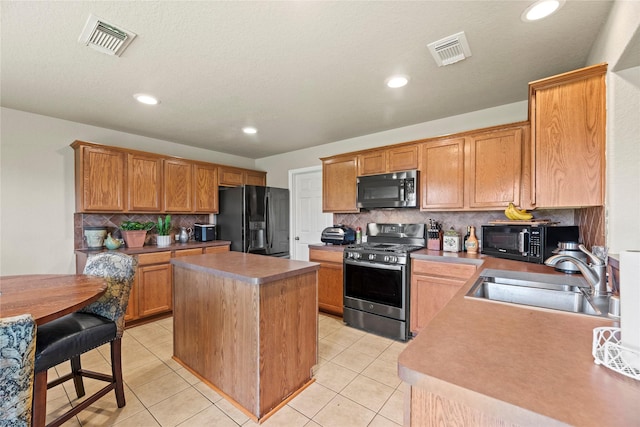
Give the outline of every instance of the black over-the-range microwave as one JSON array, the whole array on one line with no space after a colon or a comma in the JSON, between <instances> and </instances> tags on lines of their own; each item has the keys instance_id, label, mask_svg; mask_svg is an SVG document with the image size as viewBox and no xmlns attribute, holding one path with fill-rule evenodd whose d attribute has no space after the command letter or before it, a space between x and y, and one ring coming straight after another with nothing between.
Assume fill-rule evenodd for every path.
<instances>
[{"instance_id":1,"label":"black over-the-range microwave","mask_svg":"<svg viewBox=\"0 0 640 427\"><path fill-rule=\"evenodd\" d=\"M366 209L387 208L413 208L417 207L418 182L418 170L404 171L377 175L361 176L357 178L357 207Z\"/></svg>"},{"instance_id":2,"label":"black over-the-range microwave","mask_svg":"<svg viewBox=\"0 0 640 427\"><path fill-rule=\"evenodd\" d=\"M579 226L565 226L542 224L540 225L482 225L482 253L491 256L508 259L541 264L550 256L554 255L553 251L558 248L558 242L579 242Z\"/></svg>"}]
</instances>

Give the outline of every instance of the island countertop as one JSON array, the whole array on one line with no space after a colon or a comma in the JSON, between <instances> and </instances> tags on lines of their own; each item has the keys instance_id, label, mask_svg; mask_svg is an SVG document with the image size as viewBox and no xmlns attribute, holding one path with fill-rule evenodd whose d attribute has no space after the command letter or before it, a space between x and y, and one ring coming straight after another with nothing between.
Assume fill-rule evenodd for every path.
<instances>
[{"instance_id":1,"label":"island countertop","mask_svg":"<svg viewBox=\"0 0 640 427\"><path fill-rule=\"evenodd\" d=\"M534 425L621 426L640 425L640 382L595 364L591 353L593 328L604 326L618 326L612 319L520 306L465 297L466 293L485 268L548 274L561 274L546 266L486 257L474 276L464 285L448 305L418 334L399 357L399 376L414 388L416 397L424 390L427 396L441 396L476 411L519 425ZM423 253L415 257L427 259L438 254ZM411 417L416 416L412 405Z\"/></svg>"},{"instance_id":2,"label":"island countertop","mask_svg":"<svg viewBox=\"0 0 640 427\"><path fill-rule=\"evenodd\" d=\"M259 285L318 270L319 263L293 260L267 256L232 251L223 253L204 255L197 255L172 259L171 264L207 273L213 273L219 276L238 280L252 284Z\"/></svg>"}]
</instances>

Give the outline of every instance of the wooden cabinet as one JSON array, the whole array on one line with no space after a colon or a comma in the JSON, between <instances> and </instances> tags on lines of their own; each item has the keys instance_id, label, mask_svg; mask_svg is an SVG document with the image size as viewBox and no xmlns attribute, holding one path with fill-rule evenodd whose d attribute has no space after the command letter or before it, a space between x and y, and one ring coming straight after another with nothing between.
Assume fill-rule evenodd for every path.
<instances>
[{"instance_id":1,"label":"wooden cabinet","mask_svg":"<svg viewBox=\"0 0 640 427\"><path fill-rule=\"evenodd\" d=\"M358 176L366 175L379 174L385 173L387 170L387 150L371 150L358 156Z\"/></svg>"},{"instance_id":2,"label":"wooden cabinet","mask_svg":"<svg viewBox=\"0 0 640 427\"><path fill-rule=\"evenodd\" d=\"M161 211L162 207L162 158L155 156L151 156L135 153L129 153L127 156L127 187L128 203L127 207L128 211L155 212Z\"/></svg>"},{"instance_id":3,"label":"wooden cabinet","mask_svg":"<svg viewBox=\"0 0 640 427\"><path fill-rule=\"evenodd\" d=\"M191 162L174 159L166 159L164 162L164 212L189 212L193 211L193 190L194 186L193 169L193 165Z\"/></svg>"},{"instance_id":4,"label":"wooden cabinet","mask_svg":"<svg viewBox=\"0 0 640 427\"><path fill-rule=\"evenodd\" d=\"M415 144L413 145L404 145L378 150L371 150L358 155L358 174L359 176L394 172L419 169L419 145Z\"/></svg>"},{"instance_id":5,"label":"wooden cabinet","mask_svg":"<svg viewBox=\"0 0 640 427\"><path fill-rule=\"evenodd\" d=\"M455 138L436 139L422 144L421 185L421 209L426 210L438 210L453 209L457 210L495 208L503 208L511 202L520 205L523 170L524 125L519 124L514 126L482 132L470 132Z\"/></svg>"},{"instance_id":6,"label":"wooden cabinet","mask_svg":"<svg viewBox=\"0 0 640 427\"><path fill-rule=\"evenodd\" d=\"M204 254L209 254L216 253L227 252L231 249L229 245L224 245L226 246L213 246L204 248Z\"/></svg>"},{"instance_id":7,"label":"wooden cabinet","mask_svg":"<svg viewBox=\"0 0 640 427\"><path fill-rule=\"evenodd\" d=\"M422 160L420 180L421 204L421 209L462 209L464 205L464 160L465 138L454 138L427 142L422 145Z\"/></svg>"},{"instance_id":8,"label":"wooden cabinet","mask_svg":"<svg viewBox=\"0 0 640 427\"><path fill-rule=\"evenodd\" d=\"M529 112L531 124L532 144L532 165L534 169L532 176L532 204L539 208L601 206L604 202L605 133L606 117L606 94L605 81L607 64L600 64L553 77L529 83Z\"/></svg>"},{"instance_id":9,"label":"wooden cabinet","mask_svg":"<svg viewBox=\"0 0 640 427\"><path fill-rule=\"evenodd\" d=\"M410 299L410 330L415 335L433 319L461 288L465 283L475 272L476 266L472 264L453 263L412 259Z\"/></svg>"},{"instance_id":10,"label":"wooden cabinet","mask_svg":"<svg viewBox=\"0 0 640 427\"><path fill-rule=\"evenodd\" d=\"M322 159L323 187L322 191L323 195L323 212L335 212L339 213L360 212L356 205L357 197L357 155L351 155L349 156L344 156Z\"/></svg>"},{"instance_id":11,"label":"wooden cabinet","mask_svg":"<svg viewBox=\"0 0 640 427\"><path fill-rule=\"evenodd\" d=\"M170 263L171 251L163 251L161 252L146 253L137 255L138 263L138 268L135 276L133 288L125 318L125 320L129 321L151 316L170 312L172 308L172 268Z\"/></svg>"},{"instance_id":12,"label":"wooden cabinet","mask_svg":"<svg viewBox=\"0 0 640 427\"><path fill-rule=\"evenodd\" d=\"M194 178L194 212L211 213L219 213L218 198L218 171L216 166L200 164L196 163L193 170Z\"/></svg>"},{"instance_id":13,"label":"wooden cabinet","mask_svg":"<svg viewBox=\"0 0 640 427\"><path fill-rule=\"evenodd\" d=\"M320 268L318 272L318 307L320 311L342 316L343 312L343 251L331 251L319 249L309 248L309 261L320 263Z\"/></svg>"},{"instance_id":14,"label":"wooden cabinet","mask_svg":"<svg viewBox=\"0 0 640 427\"><path fill-rule=\"evenodd\" d=\"M82 145L78 140L71 145L75 151L75 175L76 211L81 212L119 212L125 210L125 189L126 185L125 178L125 153L101 147Z\"/></svg>"},{"instance_id":15,"label":"wooden cabinet","mask_svg":"<svg viewBox=\"0 0 640 427\"><path fill-rule=\"evenodd\" d=\"M203 248L191 248L193 249L188 249L176 250L174 253L174 257L181 257L186 256L199 255L203 254Z\"/></svg>"},{"instance_id":16,"label":"wooden cabinet","mask_svg":"<svg viewBox=\"0 0 640 427\"><path fill-rule=\"evenodd\" d=\"M223 166L219 167L219 185L224 186L256 185L265 186L266 184L266 172L247 170L245 169Z\"/></svg>"},{"instance_id":17,"label":"wooden cabinet","mask_svg":"<svg viewBox=\"0 0 640 427\"><path fill-rule=\"evenodd\" d=\"M467 138L468 154L465 165L466 177L465 194L467 198L466 205L470 208L505 207L511 202L520 206L520 196L522 169L523 132L520 127L506 130L479 134L472 134Z\"/></svg>"}]
</instances>

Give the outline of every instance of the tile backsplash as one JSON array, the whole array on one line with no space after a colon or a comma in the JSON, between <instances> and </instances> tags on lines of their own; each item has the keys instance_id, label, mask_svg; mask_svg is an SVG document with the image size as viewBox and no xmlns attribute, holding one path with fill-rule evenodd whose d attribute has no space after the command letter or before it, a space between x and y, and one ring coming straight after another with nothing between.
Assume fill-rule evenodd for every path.
<instances>
[{"instance_id":1,"label":"tile backsplash","mask_svg":"<svg viewBox=\"0 0 640 427\"><path fill-rule=\"evenodd\" d=\"M359 226L364 230L369 222L388 223L426 223L432 219L442 224L443 232L452 228L462 235L466 234L468 224L476 227L478 239L482 239L480 226L496 219L506 219L502 211L446 212L422 212L417 209L379 209L377 210L363 211L356 214L333 214L333 220L335 224L343 224L354 229ZM536 210L532 211L535 219L546 219L564 225L581 225L582 242L592 244L599 244L597 239L591 237L600 233L598 222L594 218L599 216L591 211L598 208L586 208L584 209L558 209ZM582 217L589 218L594 225L590 227L584 227L589 221ZM589 211L586 215L583 211Z\"/></svg>"},{"instance_id":2,"label":"tile backsplash","mask_svg":"<svg viewBox=\"0 0 640 427\"><path fill-rule=\"evenodd\" d=\"M111 214L107 213L103 214L86 214L76 213L74 216L74 249L81 249L87 247L84 237L84 227L93 226L105 226L114 238L121 238L119 226L123 222L129 220L143 222L157 222L159 215L164 219L165 214ZM209 214L203 214L196 215L188 214L174 214L171 219L172 229L170 234L175 236L179 231L180 227L193 227L193 223L209 223ZM153 230L147 234L147 239L145 244L155 244L157 233Z\"/></svg>"}]
</instances>

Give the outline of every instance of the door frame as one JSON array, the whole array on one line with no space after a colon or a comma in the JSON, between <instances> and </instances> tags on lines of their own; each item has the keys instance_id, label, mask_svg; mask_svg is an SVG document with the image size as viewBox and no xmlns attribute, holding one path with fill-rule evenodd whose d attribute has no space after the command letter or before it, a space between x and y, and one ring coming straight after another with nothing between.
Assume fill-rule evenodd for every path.
<instances>
[{"instance_id":1,"label":"door frame","mask_svg":"<svg viewBox=\"0 0 640 427\"><path fill-rule=\"evenodd\" d=\"M305 174L315 172L320 172L320 176L322 180L322 165L294 169L290 169L288 172L288 183L290 198L290 232L291 236L290 243L290 255L291 259L296 259L297 254L295 252L295 232L299 214L296 210L297 203L294 199L296 193L295 180L296 175ZM332 216L329 226L333 225L333 214L327 214Z\"/></svg>"}]
</instances>

